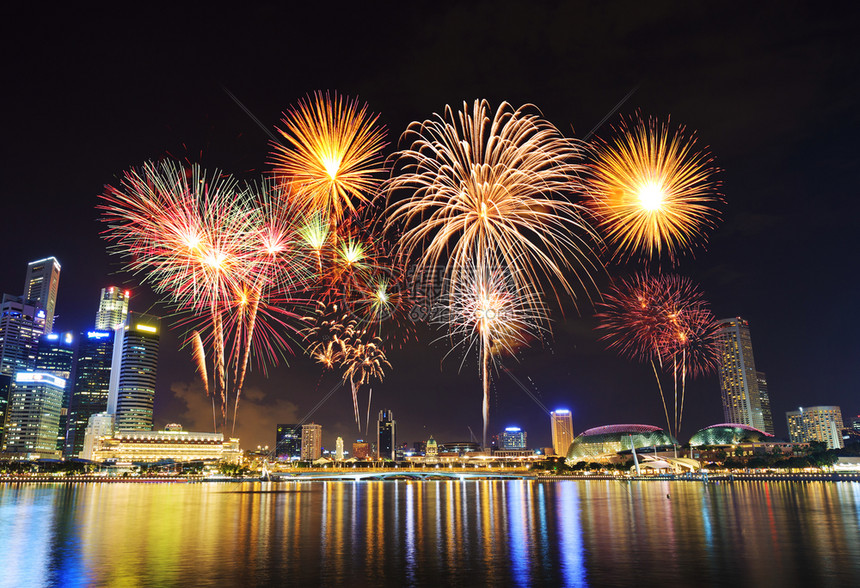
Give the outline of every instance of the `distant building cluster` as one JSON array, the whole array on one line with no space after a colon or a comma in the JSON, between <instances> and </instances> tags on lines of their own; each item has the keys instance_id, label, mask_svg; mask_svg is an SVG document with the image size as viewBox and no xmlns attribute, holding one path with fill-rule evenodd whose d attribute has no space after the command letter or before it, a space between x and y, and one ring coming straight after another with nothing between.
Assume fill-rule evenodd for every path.
<instances>
[{"instance_id":1,"label":"distant building cluster","mask_svg":"<svg viewBox=\"0 0 860 588\"><path fill-rule=\"evenodd\" d=\"M57 259L50 257L28 263L23 293L19 296L4 294L0 308L0 447L6 458L34 459L59 457L122 461L141 460L145 457L182 461L206 455L209 460L238 452L238 440L215 439L219 435L178 431L153 433L153 403L155 398L161 323L159 317L129 311L129 291L114 287L102 288L92 328L80 333L53 331L61 266Z\"/></svg>"}]
</instances>

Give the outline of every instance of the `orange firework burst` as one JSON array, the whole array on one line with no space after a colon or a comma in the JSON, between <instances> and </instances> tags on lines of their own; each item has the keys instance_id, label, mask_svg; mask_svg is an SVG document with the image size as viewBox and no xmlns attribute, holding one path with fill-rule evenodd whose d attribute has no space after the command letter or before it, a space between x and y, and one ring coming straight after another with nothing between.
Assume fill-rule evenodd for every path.
<instances>
[{"instance_id":1,"label":"orange firework burst","mask_svg":"<svg viewBox=\"0 0 860 588\"><path fill-rule=\"evenodd\" d=\"M279 184L291 186L292 196L306 212L319 214L335 226L349 213L368 200L378 184L374 174L383 170L381 152L385 144L385 128L377 125L378 115L369 114L367 105L335 93L333 98L327 93L317 92L286 112L282 121L285 128L276 130L287 140L288 144L274 144L271 158L274 168L274 174Z\"/></svg>"},{"instance_id":2,"label":"orange firework burst","mask_svg":"<svg viewBox=\"0 0 860 588\"><path fill-rule=\"evenodd\" d=\"M670 133L669 125L638 119L629 124L624 120L611 144L599 140L594 148L595 161L591 166L590 184L592 197L590 203L610 245L614 247L616 256L629 258L638 253L650 259L659 258L665 253L673 263L681 250L690 248L706 237L706 233L715 225L718 213L715 207L722 200L716 191L720 183L712 179L715 172L710 155L705 150L697 151L695 135L685 136L683 128Z\"/></svg>"}]
</instances>

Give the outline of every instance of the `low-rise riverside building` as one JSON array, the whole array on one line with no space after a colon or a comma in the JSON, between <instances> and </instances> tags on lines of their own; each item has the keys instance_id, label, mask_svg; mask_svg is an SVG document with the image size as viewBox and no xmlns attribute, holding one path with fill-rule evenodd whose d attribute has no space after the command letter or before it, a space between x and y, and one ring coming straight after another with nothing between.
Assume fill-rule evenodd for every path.
<instances>
[{"instance_id":1,"label":"low-rise riverside building","mask_svg":"<svg viewBox=\"0 0 860 588\"><path fill-rule=\"evenodd\" d=\"M239 445L239 439L233 438L225 440L223 433L207 433L178 430L166 430L164 431L122 431L111 436L101 437L95 440L93 450L93 460L98 461L115 461L121 463L131 463L140 462L149 463L168 460L180 462L197 461L222 461L233 464L240 463L242 455Z\"/></svg>"}]
</instances>

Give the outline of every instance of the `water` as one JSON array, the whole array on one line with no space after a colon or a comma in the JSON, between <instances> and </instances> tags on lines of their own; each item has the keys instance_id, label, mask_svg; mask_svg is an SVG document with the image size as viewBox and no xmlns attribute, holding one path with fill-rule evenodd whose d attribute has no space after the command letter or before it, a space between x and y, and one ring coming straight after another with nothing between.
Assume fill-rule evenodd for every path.
<instances>
[{"instance_id":1,"label":"water","mask_svg":"<svg viewBox=\"0 0 860 588\"><path fill-rule=\"evenodd\" d=\"M860 482L741 482L704 485L690 482L516 481L444 481L312 482L221 484L0 484L0 584L12 586L159 586L348 585L352 586L541 585L817 586L860 585Z\"/></svg>"}]
</instances>

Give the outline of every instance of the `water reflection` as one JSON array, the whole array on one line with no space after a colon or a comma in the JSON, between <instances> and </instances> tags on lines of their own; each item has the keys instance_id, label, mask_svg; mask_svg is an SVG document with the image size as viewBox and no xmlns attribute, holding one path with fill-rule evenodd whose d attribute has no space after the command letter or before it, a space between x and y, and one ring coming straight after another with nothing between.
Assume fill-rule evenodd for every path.
<instances>
[{"instance_id":1,"label":"water reflection","mask_svg":"<svg viewBox=\"0 0 860 588\"><path fill-rule=\"evenodd\" d=\"M13 585L266 585L275 583L339 585L420 585L482 583L492 585L557 585L650 584L670 578L680 584L850 584L860 576L860 484L767 482L720 484L596 481L453 481L247 483L242 485L192 484L154 484L8 485L0 487L0 522L2 579Z\"/></svg>"}]
</instances>

